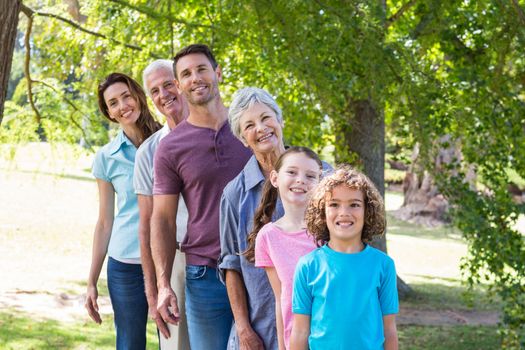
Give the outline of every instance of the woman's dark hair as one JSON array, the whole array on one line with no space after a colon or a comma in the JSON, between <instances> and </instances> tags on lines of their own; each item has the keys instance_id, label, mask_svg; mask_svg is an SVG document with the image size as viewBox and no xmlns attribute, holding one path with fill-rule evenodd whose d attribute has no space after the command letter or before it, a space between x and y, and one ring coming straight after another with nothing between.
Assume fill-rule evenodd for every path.
<instances>
[{"instance_id":1,"label":"woman's dark hair","mask_svg":"<svg viewBox=\"0 0 525 350\"><path fill-rule=\"evenodd\" d=\"M99 108L103 115L112 122L118 122L109 115L108 108L104 96L104 91L112 85L116 83L122 83L126 85L134 99L136 100L140 108L140 115L136 123L140 133L139 136L139 144L140 144L155 132L161 128L161 124L154 119L149 109L144 91L140 85L133 79L125 74L116 72L108 75L98 86L98 100Z\"/></svg>"},{"instance_id":2,"label":"woman's dark hair","mask_svg":"<svg viewBox=\"0 0 525 350\"><path fill-rule=\"evenodd\" d=\"M259 205L255 212L253 226L252 230L249 234L247 240L248 246L247 250L243 253L247 260L253 263L255 260L255 244L258 233L264 225L272 221L273 213L274 213L278 197L278 189L272 185L270 178L267 178L264 184ZM278 172L281 168L286 157L292 154L304 154L318 163L320 171L322 168L322 163L318 155L309 148L305 147L294 146L287 149L278 159L275 165L274 170Z\"/></svg>"},{"instance_id":3,"label":"woman's dark hair","mask_svg":"<svg viewBox=\"0 0 525 350\"><path fill-rule=\"evenodd\" d=\"M346 186L351 189L358 190L363 192L365 212L364 225L362 230L361 239L364 243L370 243L375 236L379 236L384 233L386 226L386 218L383 200L379 192L373 182L366 176L362 173L352 168L348 165L342 164L335 171L328 176L324 177L314 190L310 199L306 212L306 219L307 229L310 234L314 236L316 242L322 244L330 240L330 235L326 221L326 204L330 199L335 188L341 185Z\"/></svg>"}]
</instances>

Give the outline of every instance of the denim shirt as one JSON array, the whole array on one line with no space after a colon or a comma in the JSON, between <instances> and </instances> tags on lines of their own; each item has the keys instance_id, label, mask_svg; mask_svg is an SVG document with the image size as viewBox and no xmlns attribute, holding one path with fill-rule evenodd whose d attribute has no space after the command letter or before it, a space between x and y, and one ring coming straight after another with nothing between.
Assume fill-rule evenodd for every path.
<instances>
[{"instance_id":1,"label":"denim shirt","mask_svg":"<svg viewBox=\"0 0 525 350\"><path fill-rule=\"evenodd\" d=\"M272 289L264 269L256 267L240 254L247 249L247 237L253 226L253 219L256 209L259 204L262 190L265 180L256 158L252 156L240 174L225 187L221 200L220 209L220 234L221 252L218 264L221 281L225 282L225 270L235 270L241 274L246 288L250 322L253 329L263 341L265 349L278 349L277 332L275 324L275 302ZM278 201L274 215L274 221L285 214L280 199ZM239 345L236 332L232 331L229 349L238 349Z\"/></svg>"},{"instance_id":2,"label":"denim shirt","mask_svg":"<svg viewBox=\"0 0 525 350\"><path fill-rule=\"evenodd\" d=\"M129 140L121 129L113 140L104 146L97 153L93 165L92 172L95 178L111 183L117 196L117 213L114 219L108 250L108 255L113 258L117 259L133 259L140 258L140 254L138 234L139 212L137 200L133 185L133 180L135 156L137 149L133 143Z\"/></svg>"}]
</instances>

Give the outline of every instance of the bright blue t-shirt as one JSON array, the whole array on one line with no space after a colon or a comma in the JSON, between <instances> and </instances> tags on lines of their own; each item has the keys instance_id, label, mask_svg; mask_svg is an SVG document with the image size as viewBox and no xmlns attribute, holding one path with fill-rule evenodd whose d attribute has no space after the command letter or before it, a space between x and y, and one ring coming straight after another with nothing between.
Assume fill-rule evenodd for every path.
<instances>
[{"instance_id":1,"label":"bright blue t-shirt","mask_svg":"<svg viewBox=\"0 0 525 350\"><path fill-rule=\"evenodd\" d=\"M360 349L383 349L384 337L382 316L398 313L398 299L394 261L382 252L368 245L360 253L350 254L337 252L325 245L302 257L299 261L295 272L292 305L293 313L311 315L309 343L310 349Z\"/></svg>"},{"instance_id":2,"label":"bright blue t-shirt","mask_svg":"<svg viewBox=\"0 0 525 350\"><path fill-rule=\"evenodd\" d=\"M103 180L112 184L117 196L117 213L114 219L108 250L108 255L113 258L117 259L133 259L140 258L140 253L138 233L139 213L137 197L134 191L133 180L135 156L137 149L133 143L128 139L122 130L119 130L117 136L110 142L104 146L97 152L93 165L92 173L97 178Z\"/></svg>"}]
</instances>

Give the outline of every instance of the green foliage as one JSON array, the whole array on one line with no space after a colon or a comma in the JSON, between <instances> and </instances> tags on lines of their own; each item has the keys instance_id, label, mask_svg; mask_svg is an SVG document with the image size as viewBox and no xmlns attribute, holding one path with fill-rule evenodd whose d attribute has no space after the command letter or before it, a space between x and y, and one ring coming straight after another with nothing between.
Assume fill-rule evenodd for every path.
<instances>
[{"instance_id":1,"label":"green foliage","mask_svg":"<svg viewBox=\"0 0 525 350\"><path fill-rule=\"evenodd\" d=\"M6 106L7 112L0 131L1 142L19 142L34 139L38 128L42 128L49 139L75 142L83 138L93 144L107 142L107 126L96 111L96 85L109 73L116 70L129 73L140 81L142 70L153 57L169 57L180 47L195 41L210 44L224 68L223 92L226 103L235 90L246 85L260 86L271 92L283 108L286 124L284 132L287 143L308 145L320 152L333 149L335 159L361 163L349 150L349 130L355 131L355 113L352 108L356 101L367 100L380 116L384 116L388 133L388 147L396 153L396 160L408 161L407 153L417 141L421 146L421 157L427 170L436 175L437 185L453 205L454 222L462 231L470 246L464 268L472 285L486 280L501 298L504 312L504 345L510 347L525 346L525 311L524 290L525 258L524 237L511 227L524 208L514 203L506 191L510 173L523 179L525 172L525 97L522 91L525 63L522 53L525 36L523 6L516 2L429 0L408 2L404 1L254 1L212 0L205 3L195 1L90 0L82 2L81 12L88 17L82 27L95 32L97 36L79 30L57 19L36 14L32 36L32 78L46 83L34 83L35 101L42 115L40 126L28 106L22 83ZM461 156L445 169L434 161L440 148L450 146L437 142L445 136L461 149ZM28 0L23 3L37 11L53 13L69 19L64 4L49 0L40 1ZM465 179L468 170L475 170L484 191L468 186ZM370 149L381 144L369 135L360 135ZM20 31L24 30L26 22L21 16Z\"/></svg>"}]
</instances>

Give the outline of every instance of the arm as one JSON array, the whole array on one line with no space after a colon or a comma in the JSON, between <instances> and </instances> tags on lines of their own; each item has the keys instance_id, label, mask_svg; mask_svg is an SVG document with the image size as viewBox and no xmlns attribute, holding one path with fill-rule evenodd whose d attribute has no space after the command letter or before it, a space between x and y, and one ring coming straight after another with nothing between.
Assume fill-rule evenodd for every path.
<instances>
[{"instance_id":1,"label":"arm","mask_svg":"<svg viewBox=\"0 0 525 350\"><path fill-rule=\"evenodd\" d=\"M235 325L239 339L240 349L264 349L263 344L256 332L252 329L249 318L245 286L241 274L234 270L226 270L226 285L227 291L235 321Z\"/></svg>"},{"instance_id":2,"label":"arm","mask_svg":"<svg viewBox=\"0 0 525 350\"><path fill-rule=\"evenodd\" d=\"M275 267L266 267L265 269L275 297L275 304L276 322L277 332L278 336L279 350L285 350L284 335L284 327L281 306L281 283L277 274Z\"/></svg>"},{"instance_id":3,"label":"arm","mask_svg":"<svg viewBox=\"0 0 525 350\"><path fill-rule=\"evenodd\" d=\"M385 336L384 350L398 350L398 340L396 324L395 319L395 314L390 314L392 315L387 315L383 316L384 338Z\"/></svg>"},{"instance_id":4,"label":"arm","mask_svg":"<svg viewBox=\"0 0 525 350\"><path fill-rule=\"evenodd\" d=\"M152 256L150 242L150 230L151 218L153 210L153 197L139 194L138 199L139 213L140 217L139 222L139 234L142 268L144 275L146 296L148 301L149 313L160 331L166 338L169 338L170 334L167 326L157 310L157 295L158 291L156 282L155 269Z\"/></svg>"},{"instance_id":5,"label":"arm","mask_svg":"<svg viewBox=\"0 0 525 350\"><path fill-rule=\"evenodd\" d=\"M114 205L115 193L112 184L101 179L97 179L99 195L99 214L94 234L91 265L87 285L87 291L85 305L89 315L99 325L102 321L98 309L97 299L98 297L97 283L108 248L114 217Z\"/></svg>"},{"instance_id":6,"label":"arm","mask_svg":"<svg viewBox=\"0 0 525 350\"><path fill-rule=\"evenodd\" d=\"M151 248L156 272L158 292L158 297L157 308L164 321L169 323L178 324L179 316L179 311L177 303L177 298L170 284L171 274L176 248L176 220L179 195L154 195L153 202L153 210L151 226Z\"/></svg>"},{"instance_id":7,"label":"arm","mask_svg":"<svg viewBox=\"0 0 525 350\"><path fill-rule=\"evenodd\" d=\"M226 286L229 300L234 318L236 330L239 340L240 349L263 349L263 344L256 332L252 328L249 317L246 289L242 275L241 276L240 254L237 240L239 219L238 218L239 208L228 199L228 196L231 192L229 185L224 191L221 199L220 208L220 239L221 251L220 260L218 266L222 279Z\"/></svg>"},{"instance_id":8,"label":"arm","mask_svg":"<svg viewBox=\"0 0 525 350\"><path fill-rule=\"evenodd\" d=\"M310 315L298 314L293 314L293 323L291 336L290 343L290 350L308 350L308 338L310 334Z\"/></svg>"}]
</instances>

